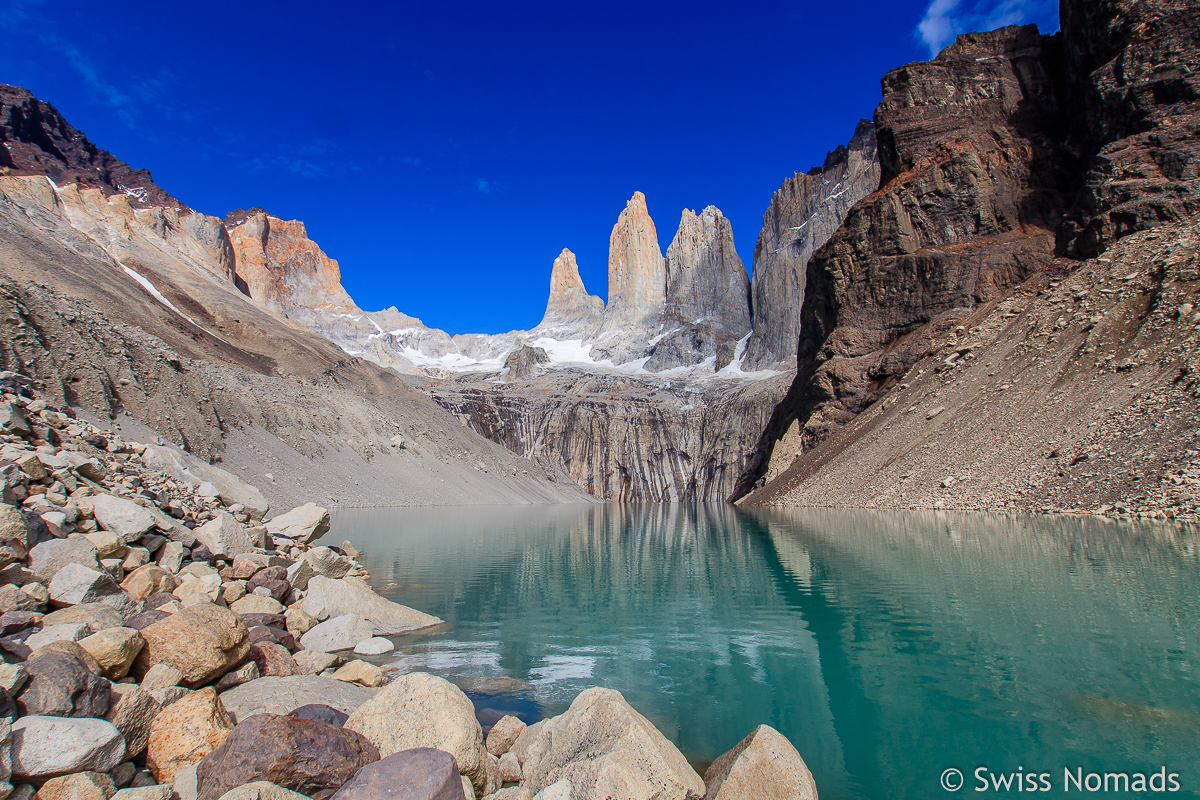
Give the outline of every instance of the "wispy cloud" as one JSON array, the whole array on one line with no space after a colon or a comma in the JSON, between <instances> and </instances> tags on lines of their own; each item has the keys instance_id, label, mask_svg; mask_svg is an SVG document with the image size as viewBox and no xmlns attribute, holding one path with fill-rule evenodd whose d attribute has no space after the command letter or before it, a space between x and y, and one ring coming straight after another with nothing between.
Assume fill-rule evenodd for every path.
<instances>
[{"instance_id":1,"label":"wispy cloud","mask_svg":"<svg viewBox=\"0 0 1200 800\"><path fill-rule=\"evenodd\" d=\"M1044 25L1056 18L1056 0L978 0L968 9L961 0L932 0L915 32L916 37L929 48L931 56L936 56L939 51L954 40L957 34L977 30L989 30L1011 24L1038 22Z\"/></svg>"},{"instance_id":2,"label":"wispy cloud","mask_svg":"<svg viewBox=\"0 0 1200 800\"><path fill-rule=\"evenodd\" d=\"M129 128L135 128L132 98L113 84L105 80L91 58L72 43L53 34L42 34L38 39L44 46L57 52L68 63L90 88L110 106L122 122Z\"/></svg>"},{"instance_id":3,"label":"wispy cloud","mask_svg":"<svg viewBox=\"0 0 1200 800\"><path fill-rule=\"evenodd\" d=\"M483 178L480 178L475 181L477 189L481 193L489 193L493 191L493 189L489 181Z\"/></svg>"}]
</instances>

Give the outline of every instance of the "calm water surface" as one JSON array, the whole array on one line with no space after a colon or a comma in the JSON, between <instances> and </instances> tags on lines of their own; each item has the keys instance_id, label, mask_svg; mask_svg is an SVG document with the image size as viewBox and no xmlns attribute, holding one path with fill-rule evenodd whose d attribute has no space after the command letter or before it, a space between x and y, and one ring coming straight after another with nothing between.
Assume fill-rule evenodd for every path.
<instances>
[{"instance_id":1,"label":"calm water surface","mask_svg":"<svg viewBox=\"0 0 1200 800\"><path fill-rule=\"evenodd\" d=\"M938 784L943 770L955 766L966 775L961 795L983 797L997 792L976 792L975 770L1049 772L1053 790L1035 796L1062 796L1064 770L1178 773L1182 790L1166 796L1200 798L1200 537L1194 531L1087 520L955 514L793 510L749 511L727 507L598 505L519 508L417 508L338 511L326 543L349 539L362 550L376 590L390 599L438 615L449 624L431 635L401 638L391 660L402 671L431 670L465 687L486 725L507 712L531 721L562 712L581 689L597 685L618 689L701 769L763 722L789 737L814 773L822 800L950 797Z\"/></svg>"}]
</instances>

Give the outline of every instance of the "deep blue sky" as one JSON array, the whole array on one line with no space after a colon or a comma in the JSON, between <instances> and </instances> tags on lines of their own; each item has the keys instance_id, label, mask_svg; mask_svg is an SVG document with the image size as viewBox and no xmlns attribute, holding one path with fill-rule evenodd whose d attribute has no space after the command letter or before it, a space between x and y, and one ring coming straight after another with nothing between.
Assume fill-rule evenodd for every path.
<instances>
[{"instance_id":1,"label":"deep blue sky","mask_svg":"<svg viewBox=\"0 0 1200 800\"><path fill-rule=\"evenodd\" d=\"M158 183L197 210L220 216L237 207L262 206L276 215L304 220L312 237L342 265L343 283L362 308L393 306L453 333L533 327L542 317L552 260L564 246L576 251L588 291L606 296L608 236L632 191L644 191L665 252L683 209L715 204L732 221L737 248L749 269L763 212L783 178L822 162L826 151L849 138L859 117L870 117L880 97L879 76L892 67L923 58L958 32L1020 21L1057 29L1056 0L893 0L758 2L451 3L264 2L214 4L0 0L0 82L22 85L53 104L96 143L137 167L149 167Z\"/></svg>"}]
</instances>

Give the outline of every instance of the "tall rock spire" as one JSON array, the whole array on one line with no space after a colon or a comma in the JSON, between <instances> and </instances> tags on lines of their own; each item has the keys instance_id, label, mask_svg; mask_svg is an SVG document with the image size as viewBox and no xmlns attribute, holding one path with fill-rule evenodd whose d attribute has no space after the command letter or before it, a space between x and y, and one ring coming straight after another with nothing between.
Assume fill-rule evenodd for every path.
<instances>
[{"instance_id":1,"label":"tall rock spire","mask_svg":"<svg viewBox=\"0 0 1200 800\"><path fill-rule=\"evenodd\" d=\"M698 364L711 357L716 356L715 368L720 369L732 361L738 341L750 332L749 278L735 248L731 224L715 206L708 206L698 215L687 209L683 209L679 227L665 257L666 293L663 317L666 334L655 346L645 368L654 371Z\"/></svg>"},{"instance_id":2,"label":"tall rock spire","mask_svg":"<svg viewBox=\"0 0 1200 800\"><path fill-rule=\"evenodd\" d=\"M595 352L620 363L639 357L644 349L645 333L653 335L661 323L666 297L666 277L665 264L658 241L655 225L648 212L645 195L637 190L620 214L610 236L608 298L602 333L609 334L611 338L597 347ZM642 340L640 348L634 340L640 336Z\"/></svg>"},{"instance_id":3,"label":"tall rock spire","mask_svg":"<svg viewBox=\"0 0 1200 800\"><path fill-rule=\"evenodd\" d=\"M586 338L595 335L603 321L605 303L597 296L588 294L579 273L575 254L565 247L553 263L550 282L550 292L544 317L538 328L539 332L564 338Z\"/></svg>"}]
</instances>

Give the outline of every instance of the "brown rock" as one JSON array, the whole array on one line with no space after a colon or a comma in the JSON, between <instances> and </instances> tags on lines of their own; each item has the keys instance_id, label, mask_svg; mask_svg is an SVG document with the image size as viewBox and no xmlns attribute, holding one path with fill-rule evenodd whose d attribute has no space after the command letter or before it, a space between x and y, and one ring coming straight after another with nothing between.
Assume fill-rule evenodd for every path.
<instances>
[{"instance_id":1,"label":"brown rock","mask_svg":"<svg viewBox=\"0 0 1200 800\"><path fill-rule=\"evenodd\" d=\"M334 679L357 684L367 687L374 688L382 686L385 681L381 670L375 665L359 660L353 660L338 669L330 676Z\"/></svg>"},{"instance_id":2,"label":"brown rock","mask_svg":"<svg viewBox=\"0 0 1200 800\"><path fill-rule=\"evenodd\" d=\"M180 699L163 709L152 721L146 754L146 764L159 783L171 784L178 769L198 762L225 740L234 726L214 690L207 687Z\"/></svg>"},{"instance_id":3,"label":"brown rock","mask_svg":"<svg viewBox=\"0 0 1200 800\"><path fill-rule=\"evenodd\" d=\"M37 794L38 800L110 800L117 790L111 778L103 773L87 771L50 779L42 785Z\"/></svg>"},{"instance_id":4,"label":"brown rock","mask_svg":"<svg viewBox=\"0 0 1200 800\"><path fill-rule=\"evenodd\" d=\"M120 731L126 742L126 758L133 758L141 754L147 747L153 721L163 707L148 691L131 684L113 684L110 708L105 718Z\"/></svg>"},{"instance_id":5,"label":"brown rock","mask_svg":"<svg viewBox=\"0 0 1200 800\"><path fill-rule=\"evenodd\" d=\"M515 716L505 715L490 730L486 739L486 747L489 753L498 758L509 751L527 725Z\"/></svg>"},{"instance_id":6,"label":"brown rock","mask_svg":"<svg viewBox=\"0 0 1200 800\"><path fill-rule=\"evenodd\" d=\"M252 644L249 651L249 657L258 667L259 677L287 677L303 673L287 649L279 644L269 641L263 641Z\"/></svg>"},{"instance_id":7,"label":"brown rock","mask_svg":"<svg viewBox=\"0 0 1200 800\"><path fill-rule=\"evenodd\" d=\"M138 601L143 601L150 595L156 593L168 593L173 592L177 585L177 580L171 573L155 564L147 564L138 568L128 575L121 584L122 588Z\"/></svg>"},{"instance_id":8,"label":"brown rock","mask_svg":"<svg viewBox=\"0 0 1200 800\"><path fill-rule=\"evenodd\" d=\"M204 685L244 659L249 651L250 644L246 627L233 611L210 605L200 605L180 611L143 629L140 633L146 644L134 662L134 673L141 677L154 664L164 663L183 671L185 685L195 687Z\"/></svg>"},{"instance_id":9,"label":"brown rock","mask_svg":"<svg viewBox=\"0 0 1200 800\"><path fill-rule=\"evenodd\" d=\"M760 725L736 746L713 762L705 774L706 800L757 800L761 798L778 798L782 800L817 800L817 790L811 774L800 755L787 739L771 727Z\"/></svg>"},{"instance_id":10,"label":"brown rock","mask_svg":"<svg viewBox=\"0 0 1200 800\"><path fill-rule=\"evenodd\" d=\"M144 645L144 641L137 630L125 627L106 629L80 640L77 644L93 656L104 671L105 677L118 681L126 676L133 661Z\"/></svg>"},{"instance_id":11,"label":"brown rock","mask_svg":"<svg viewBox=\"0 0 1200 800\"><path fill-rule=\"evenodd\" d=\"M217 800L229 790L255 780L267 780L279 786L310 796L337 789L347 782L363 767L379 759L378 749L362 735L352 731L303 718L260 713L239 723L223 742L200 762L197 769L199 791L197 800Z\"/></svg>"}]
</instances>

